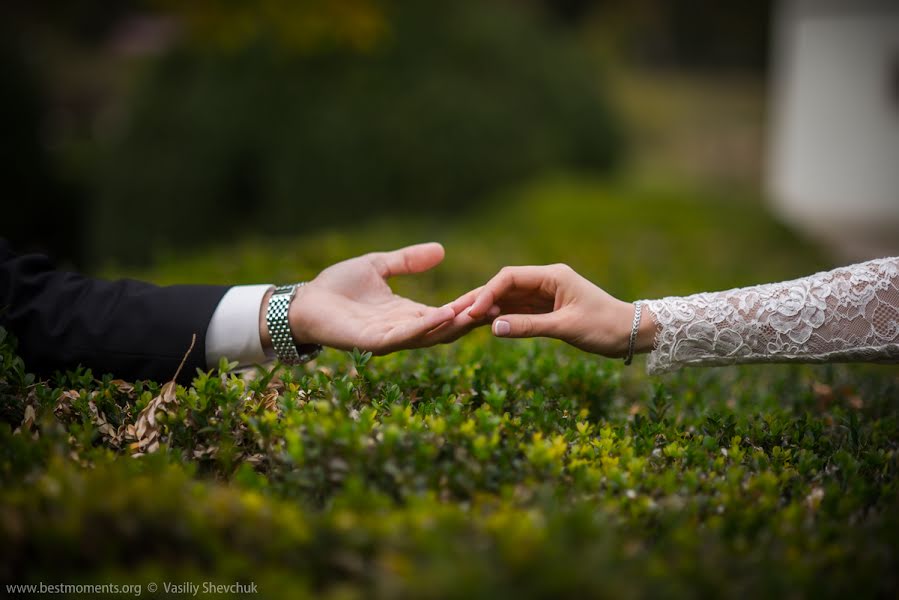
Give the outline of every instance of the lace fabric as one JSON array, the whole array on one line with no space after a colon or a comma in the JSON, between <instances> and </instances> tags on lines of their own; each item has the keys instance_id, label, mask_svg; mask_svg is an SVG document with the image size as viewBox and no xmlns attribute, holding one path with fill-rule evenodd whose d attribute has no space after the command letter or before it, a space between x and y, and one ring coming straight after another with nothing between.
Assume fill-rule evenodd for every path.
<instances>
[{"instance_id":1,"label":"lace fabric","mask_svg":"<svg viewBox=\"0 0 899 600\"><path fill-rule=\"evenodd\" d=\"M899 258L884 258L816 274L796 280L717 292L644 301L658 328L654 348L649 356L647 370L653 374L668 372L689 365L722 365L769 362L899 362Z\"/></svg>"}]
</instances>

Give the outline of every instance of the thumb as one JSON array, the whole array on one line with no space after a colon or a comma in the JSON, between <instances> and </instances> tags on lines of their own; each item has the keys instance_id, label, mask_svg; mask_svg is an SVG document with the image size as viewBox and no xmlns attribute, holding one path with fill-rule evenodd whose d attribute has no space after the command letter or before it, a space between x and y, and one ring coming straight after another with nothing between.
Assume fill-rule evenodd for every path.
<instances>
[{"instance_id":1,"label":"thumb","mask_svg":"<svg viewBox=\"0 0 899 600\"><path fill-rule=\"evenodd\" d=\"M381 276L385 278L402 275L424 272L436 266L443 260L445 253L443 245L433 242L409 246L389 252L374 253L370 255Z\"/></svg>"},{"instance_id":2,"label":"thumb","mask_svg":"<svg viewBox=\"0 0 899 600\"><path fill-rule=\"evenodd\" d=\"M512 314L502 315L493 322L492 330L495 336L500 337L518 338L535 337L558 337L561 323L558 312L537 314Z\"/></svg>"}]
</instances>

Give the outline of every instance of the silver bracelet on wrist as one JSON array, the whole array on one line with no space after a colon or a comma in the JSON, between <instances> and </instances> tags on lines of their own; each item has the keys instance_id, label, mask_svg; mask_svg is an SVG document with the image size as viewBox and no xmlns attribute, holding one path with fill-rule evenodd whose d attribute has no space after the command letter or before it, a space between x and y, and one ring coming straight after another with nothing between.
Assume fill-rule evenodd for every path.
<instances>
[{"instance_id":1,"label":"silver bracelet on wrist","mask_svg":"<svg viewBox=\"0 0 899 600\"><path fill-rule=\"evenodd\" d=\"M635 311L633 320L631 333L629 339L627 354L624 360L626 366L631 364L633 358L637 336L642 316L642 302L639 301L634 302Z\"/></svg>"},{"instance_id":2,"label":"silver bracelet on wrist","mask_svg":"<svg viewBox=\"0 0 899 600\"><path fill-rule=\"evenodd\" d=\"M321 351L322 347L316 344L305 344L298 347L295 343L288 318L290 304L296 295L296 290L306 283L302 283L286 285L276 287L270 299L266 312L266 321L276 357L282 364L293 365L303 364L315 358Z\"/></svg>"}]
</instances>

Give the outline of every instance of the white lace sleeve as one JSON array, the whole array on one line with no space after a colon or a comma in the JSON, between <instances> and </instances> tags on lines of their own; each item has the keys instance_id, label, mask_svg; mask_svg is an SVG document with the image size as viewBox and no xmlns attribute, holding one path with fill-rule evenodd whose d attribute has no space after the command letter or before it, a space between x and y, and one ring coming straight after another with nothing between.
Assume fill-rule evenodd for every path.
<instances>
[{"instance_id":1,"label":"white lace sleeve","mask_svg":"<svg viewBox=\"0 0 899 600\"><path fill-rule=\"evenodd\" d=\"M648 369L652 374L670 371L686 365L722 365L765 362L838 362L842 361L899 362L899 258L883 258L790 281L719 292L644 301L658 327L654 348L649 356Z\"/></svg>"}]
</instances>

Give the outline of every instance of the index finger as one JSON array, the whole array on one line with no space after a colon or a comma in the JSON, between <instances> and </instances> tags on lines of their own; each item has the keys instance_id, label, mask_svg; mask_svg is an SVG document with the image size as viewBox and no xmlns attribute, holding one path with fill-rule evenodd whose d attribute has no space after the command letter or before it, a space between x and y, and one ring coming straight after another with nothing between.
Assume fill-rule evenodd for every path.
<instances>
[{"instance_id":1,"label":"index finger","mask_svg":"<svg viewBox=\"0 0 899 600\"><path fill-rule=\"evenodd\" d=\"M469 311L470 315L474 318L479 318L486 314L495 303L506 293L513 290L530 290L537 291L542 290L548 293L555 294L556 282L551 266L520 266L518 267L506 267L501 270L489 281L484 285Z\"/></svg>"}]
</instances>

